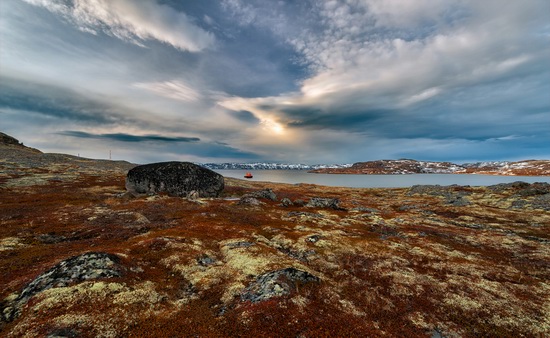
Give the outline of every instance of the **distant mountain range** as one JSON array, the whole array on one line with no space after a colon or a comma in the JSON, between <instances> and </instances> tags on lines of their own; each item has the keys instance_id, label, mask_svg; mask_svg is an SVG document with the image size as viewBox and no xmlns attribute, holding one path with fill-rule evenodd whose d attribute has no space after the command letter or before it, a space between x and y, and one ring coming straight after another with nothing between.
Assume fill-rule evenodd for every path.
<instances>
[{"instance_id":1,"label":"distant mountain range","mask_svg":"<svg viewBox=\"0 0 550 338\"><path fill-rule=\"evenodd\" d=\"M418 174L426 173L447 174L475 174L525 176L550 176L550 160L528 160L512 162L508 161L479 162L473 163L457 164L449 162L440 162L420 161L409 159L401 159L397 160L381 160L362 162L351 164L289 164L261 162L251 163L196 163L202 166L215 170L225 169L242 170L306 170L312 173L345 174ZM62 154L44 154L36 149L25 146L15 138L0 132L0 158L31 156L35 157L40 155L43 160L48 159L62 157L69 161L89 162L93 160ZM135 165L124 161L95 160L101 162L119 163L125 167L131 167Z\"/></svg>"},{"instance_id":2,"label":"distant mountain range","mask_svg":"<svg viewBox=\"0 0 550 338\"><path fill-rule=\"evenodd\" d=\"M292 164L270 163L257 162L255 163L196 163L213 170L229 169L234 170L311 170L330 169L347 168L352 166L352 164L317 164L313 165L301 164Z\"/></svg>"},{"instance_id":3,"label":"distant mountain range","mask_svg":"<svg viewBox=\"0 0 550 338\"><path fill-rule=\"evenodd\" d=\"M475 174L523 176L550 176L550 160L529 160L513 162L506 161L486 162L482 162L459 164L448 162L437 162L419 161L408 159L402 159L398 160L382 160L354 163L353 165L343 168L322 168L309 171L315 173L344 174L419 174L426 173L449 174Z\"/></svg>"},{"instance_id":4,"label":"distant mountain range","mask_svg":"<svg viewBox=\"0 0 550 338\"><path fill-rule=\"evenodd\" d=\"M546 160L529 160L513 162L507 161L478 162L474 163L457 164L449 162L440 162L420 161L409 159L402 159L398 160L380 160L364 162L359 162L352 164L319 164L311 165L303 164L255 163L214 163L198 164L214 170L226 169L241 170L307 170L312 173L341 174L379 174L377 175L389 174L393 175L398 174L476 174L499 175L536 176L550 176L550 161Z\"/></svg>"}]
</instances>

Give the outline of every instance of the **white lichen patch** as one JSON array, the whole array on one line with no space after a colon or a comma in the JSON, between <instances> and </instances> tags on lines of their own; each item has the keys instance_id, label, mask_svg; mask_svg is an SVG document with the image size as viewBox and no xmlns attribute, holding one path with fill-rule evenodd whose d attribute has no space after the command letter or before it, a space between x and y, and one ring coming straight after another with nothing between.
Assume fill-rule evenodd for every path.
<instances>
[{"instance_id":1,"label":"white lichen patch","mask_svg":"<svg viewBox=\"0 0 550 338\"><path fill-rule=\"evenodd\" d=\"M296 305L297 305L300 310L300 311L304 311L310 302L309 299L301 295L297 295L293 297L292 296L291 301Z\"/></svg>"},{"instance_id":2,"label":"white lichen patch","mask_svg":"<svg viewBox=\"0 0 550 338\"><path fill-rule=\"evenodd\" d=\"M464 311L468 311L477 310L481 309L483 305L478 300L466 295L453 294L449 294L443 301L444 304L452 308L459 308Z\"/></svg>"},{"instance_id":3,"label":"white lichen patch","mask_svg":"<svg viewBox=\"0 0 550 338\"><path fill-rule=\"evenodd\" d=\"M228 268L243 275L257 275L270 270L276 261L282 263L289 260L285 256L276 253L262 245L256 245L248 247L234 247L222 244L221 252ZM226 242L225 244L230 244Z\"/></svg>"},{"instance_id":4,"label":"white lichen patch","mask_svg":"<svg viewBox=\"0 0 550 338\"><path fill-rule=\"evenodd\" d=\"M11 332L14 336L32 337L36 336L30 328L35 327L34 323L40 318L48 318L48 322L77 327L94 328L93 337L117 337L121 335L120 329L138 317L142 319L155 315L161 310L159 304L165 297L156 291L153 282L147 281L131 287L124 284L101 282L85 282L70 287L54 288L45 291L36 296L37 302L27 311L28 315L24 317ZM63 309L64 314L52 317L52 311ZM98 307L96 305L101 305L97 311L91 310ZM129 306L131 310L125 311ZM87 310L79 310L83 307Z\"/></svg>"},{"instance_id":5,"label":"white lichen patch","mask_svg":"<svg viewBox=\"0 0 550 338\"><path fill-rule=\"evenodd\" d=\"M9 237L1 239L0 240L0 252L4 251L15 250L13 249L18 249L28 246L23 243L22 243L20 238L14 237Z\"/></svg>"}]
</instances>

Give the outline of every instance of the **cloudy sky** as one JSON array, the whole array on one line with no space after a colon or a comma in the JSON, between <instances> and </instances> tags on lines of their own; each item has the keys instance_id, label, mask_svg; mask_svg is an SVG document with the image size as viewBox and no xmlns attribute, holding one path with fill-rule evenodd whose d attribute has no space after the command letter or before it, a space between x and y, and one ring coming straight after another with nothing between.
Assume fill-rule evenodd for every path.
<instances>
[{"instance_id":1,"label":"cloudy sky","mask_svg":"<svg viewBox=\"0 0 550 338\"><path fill-rule=\"evenodd\" d=\"M461 162L489 160L550 159L550 0L388 0L288 1L262 0L1 0L0 5L0 130L46 152L60 152L96 158L124 159L139 163L174 160L206 162L257 162L346 163L369 160L407 158Z\"/></svg>"}]
</instances>

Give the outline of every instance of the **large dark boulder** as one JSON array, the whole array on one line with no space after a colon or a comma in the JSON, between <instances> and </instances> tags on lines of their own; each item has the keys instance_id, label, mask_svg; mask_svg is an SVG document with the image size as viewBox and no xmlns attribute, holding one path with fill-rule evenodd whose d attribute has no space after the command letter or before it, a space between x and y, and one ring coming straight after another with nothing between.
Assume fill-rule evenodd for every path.
<instances>
[{"instance_id":1,"label":"large dark boulder","mask_svg":"<svg viewBox=\"0 0 550 338\"><path fill-rule=\"evenodd\" d=\"M172 196L185 197L198 194L199 197L218 197L224 188L224 180L223 176L209 169L187 162L163 162L137 166L130 170L127 175L126 182L126 188L131 193L159 193L163 192Z\"/></svg>"}]
</instances>

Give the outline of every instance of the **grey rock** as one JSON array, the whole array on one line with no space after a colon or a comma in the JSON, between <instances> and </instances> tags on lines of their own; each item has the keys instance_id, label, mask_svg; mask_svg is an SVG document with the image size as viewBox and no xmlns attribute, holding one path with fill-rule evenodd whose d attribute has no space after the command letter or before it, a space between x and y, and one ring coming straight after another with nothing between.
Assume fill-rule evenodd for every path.
<instances>
[{"instance_id":1,"label":"grey rock","mask_svg":"<svg viewBox=\"0 0 550 338\"><path fill-rule=\"evenodd\" d=\"M27 284L17 298L10 304L3 304L2 309L5 321L11 321L17 317L22 306L32 297L37 294L48 289L56 287L63 287L71 283L94 279L118 277L122 275L123 269L119 263L119 259L116 255L105 253L92 252L72 257L59 263ZM7 308L12 310L6 311Z\"/></svg>"},{"instance_id":2,"label":"grey rock","mask_svg":"<svg viewBox=\"0 0 550 338\"><path fill-rule=\"evenodd\" d=\"M352 211L368 213L379 213L380 211L378 209L366 207L360 206L358 207L354 207L356 208L351 209Z\"/></svg>"},{"instance_id":3,"label":"grey rock","mask_svg":"<svg viewBox=\"0 0 550 338\"><path fill-rule=\"evenodd\" d=\"M517 182L507 183L503 183L489 186L486 188L493 192L500 193L512 189L523 189L529 186L529 183L524 182L520 181L515 181Z\"/></svg>"},{"instance_id":4,"label":"grey rock","mask_svg":"<svg viewBox=\"0 0 550 338\"><path fill-rule=\"evenodd\" d=\"M315 197L310 199L308 203L307 202L306 207L313 208L329 208L337 210L341 210L342 209L339 205L339 199L333 198L323 198Z\"/></svg>"},{"instance_id":5,"label":"grey rock","mask_svg":"<svg viewBox=\"0 0 550 338\"><path fill-rule=\"evenodd\" d=\"M61 329L56 329L50 332L46 337L49 338L74 338L79 336L78 332L70 328L59 328Z\"/></svg>"},{"instance_id":6,"label":"grey rock","mask_svg":"<svg viewBox=\"0 0 550 338\"><path fill-rule=\"evenodd\" d=\"M217 261L211 257L207 255L203 255L197 258L197 260L198 264L202 266L208 266L213 264Z\"/></svg>"},{"instance_id":7,"label":"grey rock","mask_svg":"<svg viewBox=\"0 0 550 338\"><path fill-rule=\"evenodd\" d=\"M284 207L289 207L293 205L293 202L288 198L283 198L280 205Z\"/></svg>"},{"instance_id":8,"label":"grey rock","mask_svg":"<svg viewBox=\"0 0 550 338\"><path fill-rule=\"evenodd\" d=\"M254 192L246 195L246 196L250 196L252 197L265 199L275 201L277 201L277 197L275 193L271 190L273 189L262 189L264 190L256 191Z\"/></svg>"},{"instance_id":9,"label":"grey rock","mask_svg":"<svg viewBox=\"0 0 550 338\"><path fill-rule=\"evenodd\" d=\"M306 241L313 243L317 243L316 242L323 237L320 235L313 235L308 237L307 236Z\"/></svg>"},{"instance_id":10,"label":"grey rock","mask_svg":"<svg viewBox=\"0 0 550 338\"><path fill-rule=\"evenodd\" d=\"M267 300L271 298L287 295L296 290L297 286L301 284L314 283L319 283L321 279L307 272L292 267L268 272L261 275L245 289L241 295L241 300L255 303Z\"/></svg>"},{"instance_id":11,"label":"grey rock","mask_svg":"<svg viewBox=\"0 0 550 338\"><path fill-rule=\"evenodd\" d=\"M41 242L45 244L53 244L65 241L67 237L63 236L59 236L54 234L41 234L37 236L36 235L36 239Z\"/></svg>"},{"instance_id":12,"label":"grey rock","mask_svg":"<svg viewBox=\"0 0 550 338\"><path fill-rule=\"evenodd\" d=\"M306 202L304 200L300 199L297 199L292 203L297 206L301 206L301 207L306 205Z\"/></svg>"},{"instance_id":13,"label":"grey rock","mask_svg":"<svg viewBox=\"0 0 550 338\"><path fill-rule=\"evenodd\" d=\"M445 203L455 206L465 206L470 204L469 200L464 197L471 194L470 193L462 190L455 190L461 186L456 185L447 186L433 185L413 185L409 190L407 194L409 197L416 194L436 196L445 198Z\"/></svg>"},{"instance_id":14,"label":"grey rock","mask_svg":"<svg viewBox=\"0 0 550 338\"><path fill-rule=\"evenodd\" d=\"M128 171L126 182L126 188L130 193L137 194L155 194L163 192L171 196L184 197L188 197L191 193L195 197L218 197L224 188L224 180L223 176L211 170L189 162L163 162L138 166Z\"/></svg>"},{"instance_id":15,"label":"grey rock","mask_svg":"<svg viewBox=\"0 0 550 338\"><path fill-rule=\"evenodd\" d=\"M546 211L550 211L550 193L542 195L540 195L535 197L531 203L533 207L533 208L546 210Z\"/></svg>"},{"instance_id":16,"label":"grey rock","mask_svg":"<svg viewBox=\"0 0 550 338\"><path fill-rule=\"evenodd\" d=\"M452 194L446 198L446 203L455 206L466 206L470 204L470 202L466 197L458 195Z\"/></svg>"},{"instance_id":17,"label":"grey rock","mask_svg":"<svg viewBox=\"0 0 550 338\"><path fill-rule=\"evenodd\" d=\"M531 196L537 196L546 194L550 193L550 184L545 182L537 182L528 186L523 189L519 190L517 194L524 197Z\"/></svg>"},{"instance_id":18,"label":"grey rock","mask_svg":"<svg viewBox=\"0 0 550 338\"><path fill-rule=\"evenodd\" d=\"M236 203L239 205L243 205L258 206L264 204L266 204L260 201L256 198L251 196L244 196Z\"/></svg>"}]
</instances>

